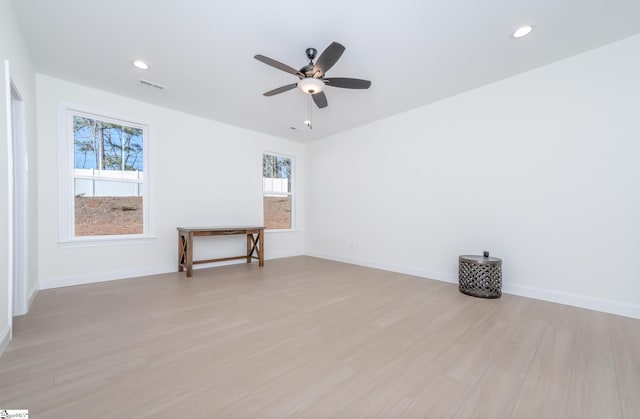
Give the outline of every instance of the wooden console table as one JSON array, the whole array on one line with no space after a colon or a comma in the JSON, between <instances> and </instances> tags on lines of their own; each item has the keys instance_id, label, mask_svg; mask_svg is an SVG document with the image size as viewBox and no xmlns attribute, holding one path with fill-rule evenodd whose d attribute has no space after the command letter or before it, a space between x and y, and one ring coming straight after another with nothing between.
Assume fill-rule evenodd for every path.
<instances>
[{"instance_id":1,"label":"wooden console table","mask_svg":"<svg viewBox=\"0 0 640 419\"><path fill-rule=\"evenodd\" d=\"M178 227L178 271L181 272L186 268L186 277L192 277L193 264L199 264L242 259L246 259L247 263L251 263L252 259L258 259L260 267L264 266L264 227L246 227L198 227L196 228ZM203 236L226 236L229 235L247 235L247 255L204 260L193 261L193 238Z\"/></svg>"}]
</instances>

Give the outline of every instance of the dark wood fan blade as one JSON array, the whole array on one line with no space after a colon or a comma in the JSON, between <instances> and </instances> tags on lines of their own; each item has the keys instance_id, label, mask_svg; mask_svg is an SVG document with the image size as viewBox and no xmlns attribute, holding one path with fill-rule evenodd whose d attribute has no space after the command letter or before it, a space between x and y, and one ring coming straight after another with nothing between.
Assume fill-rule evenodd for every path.
<instances>
[{"instance_id":1,"label":"dark wood fan blade","mask_svg":"<svg viewBox=\"0 0 640 419\"><path fill-rule=\"evenodd\" d=\"M318 92L320 93L313 94L312 97L315 103L318 107L319 108L324 108L328 106L328 104L326 96L324 92Z\"/></svg>"},{"instance_id":2,"label":"dark wood fan blade","mask_svg":"<svg viewBox=\"0 0 640 419\"><path fill-rule=\"evenodd\" d=\"M295 69L278 61L262 55L255 55L254 58L266 64L286 72L294 75L298 76L299 72Z\"/></svg>"},{"instance_id":3,"label":"dark wood fan blade","mask_svg":"<svg viewBox=\"0 0 640 419\"><path fill-rule=\"evenodd\" d=\"M342 88L355 89L367 89L371 86L371 81L367 80L350 78L327 78L322 80L329 86Z\"/></svg>"},{"instance_id":4,"label":"dark wood fan blade","mask_svg":"<svg viewBox=\"0 0 640 419\"><path fill-rule=\"evenodd\" d=\"M343 53L345 49L345 47L337 42L333 42L327 47L319 57L316 62L313 69L313 77L317 78L322 76L336 63Z\"/></svg>"},{"instance_id":5,"label":"dark wood fan blade","mask_svg":"<svg viewBox=\"0 0 640 419\"><path fill-rule=\"evenodd\" d=\"M297 82L292 84L286 85L272 90L267 92L263 93L264 96L271 96L288 91L295 88L297 86Z\"/></svg>"}]
</instances>

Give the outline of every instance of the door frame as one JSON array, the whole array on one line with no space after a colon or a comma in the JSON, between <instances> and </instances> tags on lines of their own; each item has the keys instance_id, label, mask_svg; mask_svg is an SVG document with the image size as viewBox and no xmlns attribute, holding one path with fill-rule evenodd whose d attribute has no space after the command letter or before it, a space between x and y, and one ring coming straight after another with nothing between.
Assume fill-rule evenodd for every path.
<instances>
[{"instance_id":1,"label":"door frame","mask_svg":"<svg viewBox=\"0 0 640 419\"><path fill-rule=\"evenodd\" d=\"M8 325L10 333L9 338L11 340L12 329L13 307L13 302L14 254L13 248L14 238L13 227L14 229L14 218L13 214L14 208L14 195L13 190L14 186L13 151L11 105L11 83L9 61L4 59L4 82L6 114L6 129L7 171L7 226L7 285L8 289L7 295Z\"/></svg>"},{"instance_id":2,"label":"door frame","mask_svg":"<svg viewBox=\"0 0 640 419\"><path fill-rule=\"evenodd\" d=\"M25 109L25 104L22 96L14 81L10 77L11 113L11 138L13 153L13 276L13 303L12 316L23 315L28 312L28 292L27 288L28 270L28 246L29 232L28 219L29 215L28 196L29 192L28 163L28 148L26 132Z\"/></svg>"}]
</instances>

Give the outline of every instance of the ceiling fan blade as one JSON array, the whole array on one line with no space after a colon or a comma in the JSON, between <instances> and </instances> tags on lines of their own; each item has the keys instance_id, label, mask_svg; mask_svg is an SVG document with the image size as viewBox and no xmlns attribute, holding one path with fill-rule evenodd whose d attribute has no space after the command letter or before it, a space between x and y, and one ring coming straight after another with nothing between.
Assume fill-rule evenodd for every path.
<instances>
[{"instance_id":1,"label":"ceiling fan blade","mask_svg":"<svg viewBox=\"0 0 640 419\"><path fill-rule=\"evenodd\" d=\"M320 93L313 94L312 97L315 103L318 107L319 108L324 108L328 106L328 104L326 96L324 92L318 92Z\"/></svg>"},{"instance_id":2,"label":"ceiling fan blade","mask_svg":"<svg viewBox=\"0 0 640 419\"><path fill-rule=\"evenodd\" d=\"M329 86L342 88L355 89L367 89L371 86L371 81L367 80L350 78L327 78L322 80Z\"/></svg>"},{"instance_id":3,"label":"ceiling fan blade","mask_svg":"<svg viewBox=\"0 0 640 419\"><path fill-rule=\"evenodd\" d=\"M336 42L332 42L322 53L317 60L314 66L313 71L313 77L320 77L326 73L338 60L344 52L345 48L344 46Z\"/></svg>"},{"instance_id":4,"label":"ceiling fan blade","mask_svg":"<svg viewBox=\"0 0 640 419\"><path fill-rule=\"evenodd\" d=\"M297 86L297 82L292 84L286 85L272 90L267 92L263 93L264 96L271 96L288 91L295 88Z\"/></svg>"},{"instance_id":5,"label":"ceiling fan blade","mask_svg":"<svg viewBox=\"0 0 640 419\"><path fill-rule=\"evenodd\" d=\"M280 62L265 56L261 55L255 55L254 58L266 64L286 72L294 75L299 76L299 71L291 67Z\"/></svg>"}]
</instances>

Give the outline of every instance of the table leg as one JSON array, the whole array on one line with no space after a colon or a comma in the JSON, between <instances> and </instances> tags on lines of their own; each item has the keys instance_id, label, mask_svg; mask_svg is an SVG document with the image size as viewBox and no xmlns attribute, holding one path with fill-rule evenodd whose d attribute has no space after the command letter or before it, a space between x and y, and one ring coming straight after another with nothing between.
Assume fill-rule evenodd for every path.
<instances>
[{"instance_id":1,"label":"table leg","mask_svg":"<svg viewBox=\"0 0 640 419\"><path fill-rule=\"evenodd\" d=\"M247 235L247 246L246 261L247 263L251 263L252 259L253 249L253 234L249 233Z\"/></svg>"},{"instance_id":2,"label":"table leg","mask_svg":"<svg viewBox=\"0 0 640 419\"><path fill-rule=\"evenodd\" d=\"M179 231L178 234L178 272L183 272L183 265L185 257L184 244L184 239L181 233Z\"/></svg>"},{"instance_id":3,"label":"table leg","mask_svg":"<svg viewBox=\"0 0 640 419\"><path fill-rule=\"evenodd\" d=\"M193 235L190 231L187 235L186 242L186 259L187 277L191 277L192 276L193 264Z\"/></svg>"},{"instance_id":4,"label":"table leg","mask_svg":"<svg viewBox=\"0 0 640 419\"><path fill-rule=\"evenodd\" d=\"M259 265L260 267L264 266L264 231L259 231L257 234L257 238L259 246Z\"/></svg>"}]
</instances>

